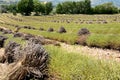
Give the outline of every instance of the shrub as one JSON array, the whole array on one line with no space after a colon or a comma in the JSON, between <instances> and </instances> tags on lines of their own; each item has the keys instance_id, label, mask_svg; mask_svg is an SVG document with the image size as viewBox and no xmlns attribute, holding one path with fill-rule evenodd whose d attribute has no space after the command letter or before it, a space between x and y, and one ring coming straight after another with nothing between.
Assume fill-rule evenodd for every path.
<instances>
[{"instance_id":1,"label":"shrub","mask_svg":"<svg viewBox=\"0 0 120 80\"><path fill-rule=\"evenodd\" d=\"M44 28L40 27L39 31L40 29L40 31L44 31Z\"/></svg>"},{"instance_id":2,"label":"shrub","mask_svg":"<svg viewBox=\"0 0 120 80\"><path fill-rule=\"evenodd\" d=\"M0 36L0 48L3 47L4 47L4 41L8 38L4 36Z\"/></svg>"},{"instance_id":3,"label":"shrub","mask_svg":"<svg viewBox=\"0 0 120 80\"><path fill-rule=\"evenodd\" d=\"M35 28L30 26L23 26L23 28L27 29L31 29L35 30Z\"/></svg>"},{"instance_id":4,"label":"shrub","mask_svg":"<svg viewBox=\"0 0 120 80\"><path fill-rule=\"evenodd\" d=\"M39 36L40 37L35 37L28 40L36 44L40 44L44 45L45 43L45 39L44 38Z\"/></svg>"},{"instance_id":5,"label":"shrub","mask_svg":"<svg viewBox=\"0 0 120 80\"><path fill-rule=\"evenodd\" d=\"M30 34L26 34L23 36L23 40L29 40L30 38L34 38L34 36Z\"/></svg>"},{"instance_id":6,"label":"shrub","mask_svg":"<svg viewBox=\"0 0 120 80\"><path fill-rule=\"evenodd\" d=\"M87 45L86 41L88 37L87 35L81 35L81 37L80 35L75 43L77 44L84 45L84 46Z\"/></svg>"},{"instance_id":7,"label":"shrub","mask_svg":"<svg viewBox=\"0 0 120 80\"><path fill-rule=\"evenodd\" d=\"M49 28L48 31L49 32L53 32L55 30L53 28Z\"/></svg>"},{"instance_id":8,"label":"shrub","mask_svg":"<svg viewBox=\"0 0 120 80\"><path fill-rule=\"evenodd\" d=\"M1 33L4 29L2 28L0 28Z\"/></svg>"},{"instance_id":9,"label":"shrub","mask_svg":"<svg viewBox=\"0 0 120 80\"><path fill-rule=\"evenodd\" d=\"M25 34L20 33L16 33L15 32L14 37L21 37Z\"/></svg>"},{"instance_id":10,"label":"shrub","mask_svg":"<svg viewBox=\"0 0 120 80\"><path fill-rule=\"evenodd\" d=\"M59 28L58 33L66 33L67 32L65 28L64 27L60 27L60 30Z\"/></svg>"},{"instance_id":11,"label":"shrub","mask_svg":"<svg viewBox=\"0 0 120 80\"><path fill-rule=\"evenodd\" d=\"M10 30L3 30L3 32L2 30L3 34L10 34L14 33Z\"/></svg>"},{"instance_id":12,"label":"shrub","mask_svg":"<svg viewBox=\"0 0 120 80\"><path fill-rule=\"evenodd\" d=\"M80 29L78 32L78 36L85 35L91 34L90 33L90 31L88 29L84 28Z\"/></svg>"},{"instance_id":13,"label":"shrub","mask_svg":"<svg viewBox=\"0 0 120 80\"><path fill-rule=\"evenodd\" d=\"M17 13L14 9L13 14L15 17L17 14Z\"/></svg>"}]
</instances>

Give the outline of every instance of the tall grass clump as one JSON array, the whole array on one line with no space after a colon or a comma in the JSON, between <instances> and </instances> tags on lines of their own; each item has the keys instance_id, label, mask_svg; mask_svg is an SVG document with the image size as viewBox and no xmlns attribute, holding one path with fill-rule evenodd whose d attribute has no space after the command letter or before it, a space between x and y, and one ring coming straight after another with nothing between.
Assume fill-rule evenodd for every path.
<instances>
[{"instance_id":1,"label":"tall grass clump","mask_svg":"<svg viewBox=\"0 0 120 80\"><path fill-rule=\"evenodd\" d=\"M45 46L45 47L50 54L51 55L51 59L49 67L50 67L50 74L53 76L50 78L55 78L59 80L119 80L120 78L120 70L119 72L120 68L120 64L117 64L119 63L113 61L109 61L99 60L92 57L88 57L87 55L85 56L86 55L81 55L81 52L80 54L72 53L67 52L61 48L52 46Z\"/></svg>"},{"instance_id":2,"label":"tall grass clump","mask_svg":"<svg viewBox=\"0 0 120 80\"><path fill-rule=\"evenodd\" d=\"M107 48L120 50L120 35L108 34L109 35L99 34L93 34L89 36L87 40L87 45L93 47Z\"/></svg>"}]
</instances>

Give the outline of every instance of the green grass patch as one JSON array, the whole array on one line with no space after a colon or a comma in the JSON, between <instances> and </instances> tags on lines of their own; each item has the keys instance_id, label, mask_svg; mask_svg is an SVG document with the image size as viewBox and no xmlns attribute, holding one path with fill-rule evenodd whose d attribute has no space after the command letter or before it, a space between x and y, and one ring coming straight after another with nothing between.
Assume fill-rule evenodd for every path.
<instances>
[{"instance_id":1,"label":"green grass patch","mask_svg":"<svg viewBox=\"0 0 120 80\"><path fill-rule=\"evenodd\" d=\"M74 44L76 40L77 36L73 34L63 33L62 34L55 32L51 32L43 31L35 30L21 29L20 32L33 34L34 35L41 36L41 35L47 38L57 40L63 42L69 43L70 44Z\"/></svg>"},{"instance_id":2,"label":"green grass patch","mask_svg":"<svg viewBox=\"0 0 120 80\"><path fill-rule=\"evenodd\" d=\"M89 57L84 55L73 53L69 53L65 51L58 47L50 46L45 46L45 47L49 53L51 58L50 59L50 74L55 75L56 75L55 77L61 80L119 80L120 78L120 64L116 63L118 62L108 61L106 63L106 61L94 59L93 57Z\"/></svg>"},{"instance_id":3,"label":"green grass patch","mask_svg":"<svg viewBox=\"0 0 120 80\"><path fill-rule=\"evenodd\" d=\"M90 46L96 47L97 45L97 47L106 48L119 49L120 49L120 35L114 34L110 34L106 35L102 34L93 34L89 36L87 40L87 45Z\"/></svg>"},{"instance_id":4,"label":"green grass patch","mask_svg":"<svg viewBox=\"0 0 120 80\"><path fill-rule=\"evenodd\" d=\"M54 39L59 41L63 41L68 43L70 44L74 44L76 41L78 37L77 34L79 30L79 29L83 28L87 28L91 32L91 36L87 39L87 42L86 42L88 46L96 46L102 48L106 48L119 49L120 47L120 28L119 24L120 25L119 21L114 21L115 18L119 16L120 15L63 15L45 16L23 16L17 15L19 16L14 16L10 14L4 14L0 16L0 20L4 21L2 22L7 22L12 24L22 26L27 25L37 28L35 29L39 29L41 27L45 29L45 31L31 30L25 29L21 29L20 32L23 32L32 34L37 35L41 35L47 38ZM67 33L61 34L57 33L58 29L62 26L66 29ZM14 26L9 26L4 24L0 24L0 26L2 26L10 29L15 30ZM106 20L108 23L106 24L102 24L104 23L98 24L97 22L102 20ZM56 31L51 33L50 33L46 31L51 27ZM10 16L13 17L17 19L21 19L24 21L19 21L6 16ZM95 23L91 24L87 24L86 22L88 21L92 21ZM81 24L82 20L84 23ZM66 22L69 21L69 23Z\"/></svg>"}]
</instances>

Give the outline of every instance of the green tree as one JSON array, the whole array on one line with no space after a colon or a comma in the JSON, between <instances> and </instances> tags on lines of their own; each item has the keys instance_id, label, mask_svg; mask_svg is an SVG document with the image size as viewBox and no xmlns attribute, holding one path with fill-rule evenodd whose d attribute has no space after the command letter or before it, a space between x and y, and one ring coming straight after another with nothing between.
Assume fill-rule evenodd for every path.
<instances>
[{"instance_id":1,"label":"green tree","mask_svg":"<svg viewBox=\"0 0 120 80\"><path fill-rule=\"evenodd\" d=\"M11 12L17 12L18 11L17 6L17 4L12 4L8 6L8 11Z\"/></svg>"},{"instance_id":2,"label":"green tree","mask_svg":"<svg viewBox=\"0 0 120 80\"><path fill-rule=\"evenodd\" d=\"M33 0L21 0L18 4L18 9L21 14L28 16L30 15L34 8L34 5Z\"/></svg>"},{"instance_id":3,"label":"green tree","mask_svg":"<svg viewBox=\"0 0 120 80\"><path fill-rule=\"evenodd\" d=\"M84 12L84 8L85 10L84 5L84 1L80 1L76 3L76 7L77 9L76 14L83 14Z\"/></svg>"},{"instance_id":4,"label":"green tree","mask_svg":"<svg viewBox=\"0 0 120 80\"><path fill-rule=\"evenodd\" d=\"M113 3L105 3L100 5L99 5L94 8L94 13L101 14L111 14L118 13L119 12L118 8L113 5Z\"/></svg>"},{"instance_id":5,"label":"green tree","mask_svg":"<svg viewBox=\"0 0 120 80\"><path fill-rule=\"evenodd\" d=\"M61 5L63 5L63 12L66 14L71 14L72 12L72 7L73 9L72 2L70 1L66 1L68 2L65 2Z\"/></svg>"},{"instance_id":6,"label":"green tree","mask_svg":"<svg viewBox=\"0 0 120 80\"><path fill-rule=\"evenodd\" d=\"M89 0L85 0L84 3L85 1L84 6L84 13L87 14L91 13L91 1Z\"/></svg>"},{"instance_id":7,"label":"green tree","mask_svg":"<svg viewBox=\"0 0 120 80\"><path fill-rule=\"evenodd\" d=\"M63 13L62 8L62 6L60 2L56 7L56 13L61 14Z\"/></svg>"},{"instance_id":8,"label":"green tree","mask_svg":"<svg viewBox=\"0 0 120 80\"><path fill-rule=\"evenodd\" d=\"M52 2L47 2L45 5L45 13L46 15L50 14L50 13L53 9L53 7Z\"/></svg>"},{"instance_id":9,"label":"green tree","mask_svg":"<svg viewBox=\"0 0 120 80\"><path fill-rule=\"evenodd\" d=\"M79 13L84 14L92 13L91 12L91 1L89 0L85 0L83 1L74 2L70 1L67 1L57 5L56 10L56 12L62 14L60 13L69 14L81 14Z\"/></svg>"},{"instance_id":10,"label":"green tree","mask_svg":"<svg viewBox=\"0 0 120 80\"><path fill-rule=\"evenodd\" d=\"M41 13L44 13L45 11L44 5L39 2L41 1L35 0L34 1L34 9L35 15L39 15L41 11Z\"/></svg>"},{"instance_id":11,"label":"green tree","mask_svg":"<svg viewBox=\"0 0 120 80\"><path fill-rule=\"evenodd\" d=\"M78 11L77 7L77 3L75 2L73 2L73 14L77 14L77 9Z\"/></svg>"},{"instance_id":12,"label":"green tree","mask_svg":"<svg viewBox=\"0 0 120 80\"><path fill-rule=\"evenodd\" d=\"M42 2L40 8L41 6L41 13L44 14L45 14L45 4L42 4Z\"/></svg>"}]
</instances>

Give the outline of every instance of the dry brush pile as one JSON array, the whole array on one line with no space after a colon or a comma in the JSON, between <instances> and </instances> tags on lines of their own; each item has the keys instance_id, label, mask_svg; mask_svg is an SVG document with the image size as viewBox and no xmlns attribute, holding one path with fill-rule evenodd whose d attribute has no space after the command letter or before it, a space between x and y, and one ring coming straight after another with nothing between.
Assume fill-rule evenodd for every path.
<instances>
[{"instance_id":1,"label":"dry brush pile","mask_svg":"<svg viewBox=\"0 0 120 80\"><path fill-rule=\"evenodd\" d=\"M4 47L5 40L9 39L8 38L4 36L0 36L0 48Z\"/></svg>"},{"instance_id":2,"label":"dry brush pile","mask_svg":"<svg viewBox=\"0 0 120 80\"><path fill-rule=\"evenodd\" d=\"M0 75L0 80L32 80L30 79L37 80L46 80L48 77L48 70L49 58L48 54L44 48L43 48L41 44L35 44L34 42L30 41L28 41L26 45L24 47L19 44L15 43L16 42L12 42L8 43L8 44L5 48L5 52L3 56L2 56L0 60L1 60L0 66L0 70L2 73ZM5 70L3 70L3 67L5 67ZM6 64L6 66L2 66L4 65Z\"/></svg>"},{"instance_id":3,"label":"dry brush pile","mask_svg":"<svg viewBox=\"0 0 120 80\"><path fill-rule=\"evenodd\" d=\"M55 30L53 28L49 28L48 31L49 32L53 32Z\"/></svg>"},{"instance_id":4,"label":"dry brush pile","mask_svg":"<svg viewBox=\"0 0 120 80\"><path fill-rule=\"evenodd\" d=\"M58 33L66 33L67 32L65 28L64 27L60 27L58 31Z\"/></svg>"},{"instance_id":5,"label":"dry brush pile","mask_svg":"<svg viewBox=\"0 0 120 80\"><path fill-rule=\"evenodd\" d=\"M86 41L89 35L90 35L90 31L86 28L81 28L78 32L78 34L77 32L78 37L75 43L77 44L86 45L87 45Z\"/></svg>"}]
</instances>

